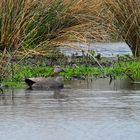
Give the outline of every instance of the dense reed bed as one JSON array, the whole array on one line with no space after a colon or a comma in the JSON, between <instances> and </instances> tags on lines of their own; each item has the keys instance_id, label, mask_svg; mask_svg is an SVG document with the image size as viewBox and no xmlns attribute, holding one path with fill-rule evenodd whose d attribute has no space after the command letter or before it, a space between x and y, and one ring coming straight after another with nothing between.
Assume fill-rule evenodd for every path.
<instances>
[{"instance_id":1,"label":"dense reed bed","mask_svg":"<svg viewBox=\"0 0 140 140\"><path fill-rule=\"evenodd\" d=\"M4 0L0 2L0 65L0 81L4 80L13 74L14 64L15 66L14 60L18 58L20 62L27 57L39 55L40 56L47 56L51 52L48 50L60 46L69 45L70 48L74 46L68 44L70 42L81 42L88 43L89 41L96 42L115 40L122 38L130 47L134 55L135 56L139 56L140 48L140 30L139 26L140 22L140 7L139 0L95 0L89 0L91 1L83 0Z\"/></svg>"},{"instance_id":2,"label":"dense reed bed","mask_svg":"<svg viewBox=\"0 0 140 140\"><path fill-rule=\"evenodd\" d=\"M80 0L5 0L0 2L0 57L0 61L2 65L0 67L1 79L7 77L7 73L6 68L9 67L11 60L16 59L19 55L23 60L26 56L33 55L47 55L48 51L48 48L60 45L64 42L69 41L82 41L86 42L86 39L92 39L97 41L106 40L109 36L106 35L106 31L99 29L98 22L96 22L95 17L99 13L95 10L99 8L100 2L96 1L97 2L92 1ZM100 34L101 30L104 33Z\"/></svg>"},{"instance_id":3,"label":"dense reed bed","mask_svg":"<svg viewBox=\"0 0 140 140\"><path fill-rule=\"evenodd\" d=\"M114 27L118 33L119 38L120 37L128 44L132 51L134 56L140 56L140 1L138 0L104 0L105 3L104 8L105 9L108 16L109 16L111 27Z\"/></svg>"},{"instance_id":4,"label":"dense reed bed","mask_svg":"<svg viewBox=\"0 0 140 140\"><path fill-rule=\"evenodd\" d=\"M92 1L88 2L84 0L64 0L66 1L58 0L47 1L43 0L37 1L31 0L5 0L0 3L0 49L2 52L5 48L8 51L13 51L22 48L23 50L27 48L34 48L41 45L49 46L48 44L56 42L64 41L69 40L67 41L76 40L84 40L89 37L90 38L94 37L96 41L100 40L106 39L103 34L98 33L104 30L99 29L98 22L95 20L98 15L96 10L101 3Z\"/></svg>"}]
</instances>

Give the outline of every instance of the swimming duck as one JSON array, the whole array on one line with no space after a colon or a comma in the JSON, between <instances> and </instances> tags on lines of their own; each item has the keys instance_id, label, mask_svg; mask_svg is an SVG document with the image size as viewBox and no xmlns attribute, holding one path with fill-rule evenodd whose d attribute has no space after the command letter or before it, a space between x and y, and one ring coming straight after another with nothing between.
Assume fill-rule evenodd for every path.
<instances>
[{"instance_id":1,"label":"swimming duck","mask_svg":"<svg viewBox=\"0 0 140 140\"><path fill-rule=\"evenodd\" d=\"M64 87L63 78L63 77L59 75L61 73L59 72L65 71L59 66L55 66L53 72L53 74L51 75L52 76L47 78L43 77L27 78L25 78L25 83L30 87L27 89L51 89L62 88Z\"/></svg>"}]
</instances>

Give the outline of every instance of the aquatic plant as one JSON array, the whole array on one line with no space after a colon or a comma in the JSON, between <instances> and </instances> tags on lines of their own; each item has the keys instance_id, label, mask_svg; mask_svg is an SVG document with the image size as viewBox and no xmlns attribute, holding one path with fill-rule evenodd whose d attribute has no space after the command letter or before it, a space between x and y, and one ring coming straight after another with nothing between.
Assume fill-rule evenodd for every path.
<instances>
[{"instance_id":1,"label":"aquatic plant","mask_svg":"<svg viewBox=\"0 0 140 140\"><path fill-rule=\"evenodd\" d=\"M65 73L64 71L61 75L65 77L67 79L74 77L72 76L87 77L93 77L108 76L110 73L112 76L119 77L126 77L127 72L131 72L132 77L135 78L140 77L140 61L138 60L132 60L128 61L122 61L114 63L112 66L108 67L109 66L104 66L103 72L98 66L83 66L77 65L77 67L74 67L70 66L64 67ZM21 65L15 64L14 67L14 71L15 71L13 76L11 75L9 75L9 77L8 81L12 81L19 82L24 81L22 80L26 77L47 77L51 75L52 73L53 68L48 66L40 65L41 66L36 65L32 66L28 65ZM107 75L104 75L105 74Z\"/></svg>"},{"instance_id":2,"label":"aquatic plant","mask_svg":"<svg viewBox=\"0 0 140 140\"><path fill-rule=\"evenodd\" d=\"M136 57L140 56L140 1L138 0L104 0L104 2L105 2L103 7L104 11L106 14L106 18L107 18L109 22L107 23L111 26L109 27L116 29L117 32L118 30L118 36L121 36L124 41L128 44L131 49L134 56Z\"/></svg>"}]
</instances>

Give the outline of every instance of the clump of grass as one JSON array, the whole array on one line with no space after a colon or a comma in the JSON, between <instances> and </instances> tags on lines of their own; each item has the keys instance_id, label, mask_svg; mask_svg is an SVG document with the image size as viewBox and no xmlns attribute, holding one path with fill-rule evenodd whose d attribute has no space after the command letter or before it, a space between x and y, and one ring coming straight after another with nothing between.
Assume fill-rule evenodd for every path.
<instances>
[{"instance_id":1,"label":"clump of grass","mask_svg":"<svg viewBox=\"0 0 140 140\"><path fill-rule=\"evenodd\" d=\"M99 8L100 2L92 0L91 1L81 0L39 0L41 1L35 0L5 0L0 2L0 53L2 53L1 61L5 61L4 57L8 57L7 58L6 64L1 66L1 73L0 77L7 78L7 73L11 74L8 69L11 64L10 63L12 59L16 59L19 55L23 60L26 56L33 55L48 55L48 47L55 47L61 44L66 41L86 41L87 38L95 41L104 40L108 37L103 35L107 32L99 27L99 20L95 20L95 16L98 16L98 12L95 10Z\"/></svg>"},{"instance_id":2,"label":"clump of grass","mask_svg":"<svg viewBox=\"0 0 140 140\"><path fill-rule=\"evenodd\" d=\"M107 15L108 15L111 26L112 27L116 27L114 28L118 31L118 35L121 36L124 41L128 44L131 49L134 56L140 56L140 1L138 0L104 0L105 2L104 8Z\"/></svg>"},{"instance_id":3,"label":"clump of grass","mask_svg":"<svg viewBox=\"0 0 140 140\"><path fill-rule=\"evenodd\" d=\"M59 42L74 40L85 40L87 38L93 37L98 40L104 40L105 37L100 37L102 36L100 33L102 30L97 27L97 23L93 14L97 15L96 10L91 10L98 8L99 2L94 2L93 0L89 2L85 0L56 0L48 1L42 0L38 1L30 0L10 0L6 1L2 1L0 4L0 50L4 50L5 48L9 51L13 51L21 48L26 53L25 49L34 49L40 47L46 47L51 45L55 43L55 46ZM94 32L90 30L94 28Z\"/></svg>"},{"instance_id":4,"label":"clump of grass","mask_svg":"<svg viewBox=\"0 0 140 140\"><path fill-rule=\"evenodd\" d=\"M140 61L138 60L134 60L130 61L126 61L124 62L122 61L114 63L114 65L110 67L106 66L105 65L102 71L99 67L87 66L80 66L80 65L76 67L69 67L71 66L64 67L65 72L61 73L61 75L68 79L74 76L83 77L97 77L110 75L110 74L115 77L126 77L127 72L129 72L134 79L140 77ZM14 71L15 71L13 76L11 75L9 75L9 79L7 81L21 82L26 77L47 77L51 75L53 71L53 68L48 66L40 65L41 66L33 65L35 66L25 65L16 65L18 64L14 65ZM105 74L107 75L104 75Z\"/></svg>"}]
</instances>

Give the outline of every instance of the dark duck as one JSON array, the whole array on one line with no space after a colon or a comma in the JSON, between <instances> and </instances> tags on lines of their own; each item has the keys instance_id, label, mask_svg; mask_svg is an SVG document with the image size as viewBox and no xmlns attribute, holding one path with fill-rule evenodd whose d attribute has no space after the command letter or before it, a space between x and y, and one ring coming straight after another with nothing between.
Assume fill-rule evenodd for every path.
<instances>
[{"instance_id":1,"label":"dark duck","mask_svg":"<svg viewBox=\"0 0 140 140\"><path fill-rule=\"evenodd\" d=\"M28 86L29 87L28 89L50 89L63 88L64 86L63 77L59 75L62 71L65 71L59 66L54 66L53 74L49 77L48 78L42 77L41 77L25 78L25 82Z\"/></svg>"}]
</instances>

